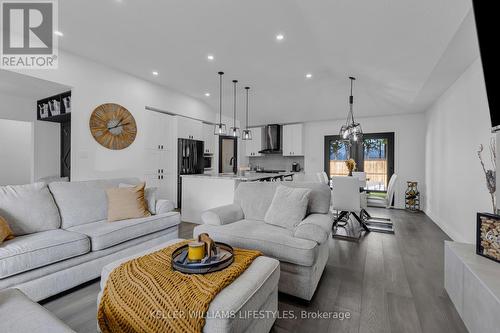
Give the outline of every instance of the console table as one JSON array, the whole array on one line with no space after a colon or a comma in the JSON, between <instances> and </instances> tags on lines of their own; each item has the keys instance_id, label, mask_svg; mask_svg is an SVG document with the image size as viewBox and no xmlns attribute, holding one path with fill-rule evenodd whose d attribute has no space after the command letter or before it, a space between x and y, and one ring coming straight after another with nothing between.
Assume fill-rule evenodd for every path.
<instances>
[{"instance_id":1,"label":"console table","mask_svg":"<svg viewBox=\"0 0 500 333\"><path fill-rule=\"evenodd\" d=\"M445 241L445 275L444 280L445 288L449 296L469 331L473 333L479 332L483 333L494 332L499 332L500 326L500 264L475 254L475 246L472 244L467 244L448 241Z\"/></svg>"}]
</instances>

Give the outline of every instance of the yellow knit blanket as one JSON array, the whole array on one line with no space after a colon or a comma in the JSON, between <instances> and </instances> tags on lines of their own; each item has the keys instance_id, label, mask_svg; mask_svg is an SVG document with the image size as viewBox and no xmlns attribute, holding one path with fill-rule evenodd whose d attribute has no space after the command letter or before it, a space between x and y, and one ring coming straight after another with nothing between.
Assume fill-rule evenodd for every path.
<instances>
[{"instance_id":1,"label":"yellow knit blanket","mask_svg":"<svg viewBox=\"0 0 500 333\"><path fill-rule=\"evenodd\" d=\"M130 332L201 332L205 323L205 316L211 302L220 291L236 279L261 253L257 251L234 249L234 262L228 267L220 271L206 274L185 274L172 270L172 252L190 241L183 241L158 251L126 262L113 270L107 280L99 306L97 316L100 329L103 333Z\"/></svg>"}]
</instances>

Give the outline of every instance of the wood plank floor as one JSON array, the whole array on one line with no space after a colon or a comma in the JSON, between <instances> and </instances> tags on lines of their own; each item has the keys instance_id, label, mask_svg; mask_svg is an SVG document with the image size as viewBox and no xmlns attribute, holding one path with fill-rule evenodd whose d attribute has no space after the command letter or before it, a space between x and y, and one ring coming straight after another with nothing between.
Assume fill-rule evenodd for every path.
<instances>
[{"instance_id":1,"label":"wood plank floor","mask_svg":"<svg viewBox=\"0 0 500 333\"><path fill-rule=\"evenodd\" d=\"M363 333L372 332L383 333L387 332L400 333L406 332L439 333L468 332L444 289L443 273L444 261L443 241L450 239L423 213L414 214L399 210L370 209L371 214L378 217L390 217L395 225L396 235L374 233L368 234L357 243L334 239L330 239L330 254L328 262L314 297L309 303L284 294L279 294L279 311L293 311L300 319L277 319L272 332L356 332ZM96 280L61 296L52 299L42 304L78 332L96 332L96 299L100 283ZM349 313L349 319L322 319L312 318L316 311L324 312ZM189 238L192 234L193 224L182 223L179 234L180 238ZM308 311L311 318L301 318L301 311Z\"/></svg>"}]
</instances>

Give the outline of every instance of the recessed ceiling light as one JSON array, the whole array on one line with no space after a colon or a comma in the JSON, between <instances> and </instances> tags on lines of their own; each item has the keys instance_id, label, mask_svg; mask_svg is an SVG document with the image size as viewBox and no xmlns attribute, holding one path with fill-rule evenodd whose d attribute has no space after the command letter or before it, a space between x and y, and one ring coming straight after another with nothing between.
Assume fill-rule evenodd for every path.
<instances>
[{"instance_id":1,"label":"recessed ceiling light","mask_svg":"<svg viewBox=\"0 0 500 333\"><path fill-rule=\"evenodd\" d=\"M156 71L154 71L151 73L155 76L158 76L160 74Z\"/></svg>"},{"instance_id":2,"label":"recessed ceiling light","mask_svg":"<svg viewBox=\"0 0 500 333\"><path fill-rule=\"evenodd\" d=\"M285 38L283 34L279 33L281 34L277 34L276 36L276 40L278 41L281 41L285 39L283 38Z\"/></svg>"},{"instance_id":3,"label":"recessed ceiling light","mask_svg":"<svg viewBox=\"0 0 500 333\"><path fill-rule=\"evenodd\" d=\"M312 78L312 74L310 73L308 73L304 76L309 79L310 78Z\"/></svg>"},{"instance_id":4,"label":"recessed ceiling light","mask_svg":"<svg viewBox=\"0 0 500 333\"><path fill-rule=\"evenodd\" d=\"M61 37L65 35L60 31L54 31L54 34Z\"/></svg>"},{"instance_id":5,"label":"recessed ceiling light","mask_svg":"<svg viewBox=\"0 0 500 333\"><path fill-rule=\"evenodd\" d=\"M210 93L206 92L204 95L207 97L210 97Z\"/></svg>"},{"instance_id":6,"label":"recessed ceiling light","mask_svg":"<svg viewBox=\"0 0 500 333\"><path fill-rule=\"evenodd\" d=\"M207 59L210 61L213 61L215 59L213 55L209 54L211 55L207 55Z\"/></svg>"}]
</instances>

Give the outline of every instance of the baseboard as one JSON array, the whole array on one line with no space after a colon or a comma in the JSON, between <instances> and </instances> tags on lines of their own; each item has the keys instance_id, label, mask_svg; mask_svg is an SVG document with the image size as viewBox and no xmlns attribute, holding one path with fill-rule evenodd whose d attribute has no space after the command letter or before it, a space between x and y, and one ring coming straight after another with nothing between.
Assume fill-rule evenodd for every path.
<instances>
[{"instance_id":1,"label":"baseboard","mask_svg":"<svg viewBox=\"0 0 500 333\"><path fill-rule=\"evenodd\" d=\"M453 230L449 228L447 223L439 218L435 215L428 209L424 209L424 213L446 234L454 241L458 242L467 243L471 243L466 240L459 234L457 233Z\"/></svg>"}]
</instances>

